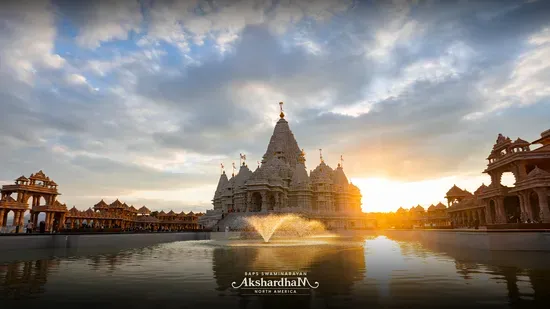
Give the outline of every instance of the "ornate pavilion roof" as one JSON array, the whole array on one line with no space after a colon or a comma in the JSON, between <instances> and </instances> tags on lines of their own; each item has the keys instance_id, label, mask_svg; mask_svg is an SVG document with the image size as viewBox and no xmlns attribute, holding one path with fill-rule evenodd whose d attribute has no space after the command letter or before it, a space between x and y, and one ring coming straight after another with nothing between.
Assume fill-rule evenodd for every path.
<instances>
[{"instance_id":1,"label":"ornate pavilion roof","mask_svg":"<svg viewBox=\"0 0 550 309\"><path fill-rule=\"evenodd\" d=\"M511 139L508 137L503 136L502 134L498 134L497 140L496 141L493 147L494 150L500 150L512 143Z\"/></svg>"},{"instance_id":2,"label":"ornate pavilion roof","mask_svg":"<svg viewBox=\"0 0 550 309\"><path fill-rule=\"evenodd\" d=\"M19 181L26 182L30 180L27 178L23 175L21 176L14 181Z\"/></svg>"},{"instance_id":3,"label":"ornate pavilion roof","mask_svg":"<svg viewBox=\"0 0 550 309\"><path fill-rule=\"evenodd\" d=\"M44 174L42 170L41 170L36 173L31 175L29 178L29 179L34 180L45 181L49 181L49 178Z\"/></svg>"},{"instance_id":4,"label":"ornate pavilion roof","mask_svg":"<svg viewBox=\"0 0 550 309\"><path fill-rule=\"evenodd\" d=\"M482 185L477 189L474 192L475 195L481 194L486 188L487 190L487 187L483 182Z\"/></svg>"},{"instance_id":5,"label":"ornate pavilion roof","mask_svg":"<svg viewBox=\"0 0 550 309\"><path fill-rule=\"evenodd\" d=\"M94 208L97 209L105 209L109 207L110 206L106 203L105 203L103 199L101 201L94 205Z\"/></svg>"},{"instance_id":6,"label":"ornate pavilion roof","mask_svg":"<svg viewBox=\"0 0 550 309\"><path fill-rule=\"evenodd\" d=\"M138 211L139 214L146 215L150 214L151 212L146 206L142 206Z\"/></svg>"},{"instance_id":7,"label":"ornate pavilion roof","mask_svg":"<svg viewBox=\"0 0 550 309\"><path fill-rule=\"evenodd\" d=\"M443 203L440 202L434 207L438 210L443 210L447 208Z\"/></svg>"},{"instance_id":8,"label":"ornate pavilion roof","mask_svg":"<svg viewBox=\"0 0 550 309\"><path fill-rule=\"evenodd\" d=\"M514 142L513 141L514 146L527 146L531 144L529 142L518 137Z\"/></svg>"},{"instance_id":9,"label":"ornate pavilion roof","mask_svg":"<svg viewBox=\"0 0 550 309\"><path fill-rule=\"evenodd\" d=\"M453 186L446 194L447 197L466 197L470 195L469 192L467 192L461 189L455 185L453 185Z\"/></svg>"},{"instance_id":10,"label":"ornate pavilion roof","mask_svg":"<svg viewBox=\"0 0 550 309\"><path fill-rule=\"evenodd\" d=\"M117 198L114 202L109 205L112 208L124 208L123 204L122 204Z\"/></svg>"},{"instance_id":11,"label":"ornate pavilion roof","mask_svg":"<svg viewBox=\"0 0 550 309\"><path fill-rule=\"evenodd\" d=\"M528 173L527 177L530 178L548 177L550 176L550 173L542 169L540 169L537 165L533 170Z\"/></svg>"}]
</instances>

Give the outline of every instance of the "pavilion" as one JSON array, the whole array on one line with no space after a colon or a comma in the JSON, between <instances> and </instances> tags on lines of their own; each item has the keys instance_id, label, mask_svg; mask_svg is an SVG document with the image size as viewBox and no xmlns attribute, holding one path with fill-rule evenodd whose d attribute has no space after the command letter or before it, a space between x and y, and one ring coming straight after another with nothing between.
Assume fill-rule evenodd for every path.
<instances>
[{"instance_id":1,"label":"pavilion","mask_svg":"<svg viewBox=\"0 0 550 309\"><path fill-rule=\"evenodd\" d=\"M29 177L22 176L16 179L14 184L2 186L0 202L0 227L6 227L8 223L8 213L13 212L12 226L20 227L19 232L23 232L25 212L30 211L30 219L37 230L39 225L38 218L40 213L45 213L45 232L54 232L81 228L85 226L89 228L101 228L108 229L117 228L122 230L127 229L176 230L193 230L202 229L202 225L197 222L202 213L184 212L177 214L172 211L166 213L162 211L158 213L152 212L145 206L138 208L122 202L117 199L108 205L103 199L93 206L83 211L79 210L75 207L68 209L66 205L58 201L57 196L62 195L58 191L58 185L40 170Z\"/></svg>"}]
</instances>

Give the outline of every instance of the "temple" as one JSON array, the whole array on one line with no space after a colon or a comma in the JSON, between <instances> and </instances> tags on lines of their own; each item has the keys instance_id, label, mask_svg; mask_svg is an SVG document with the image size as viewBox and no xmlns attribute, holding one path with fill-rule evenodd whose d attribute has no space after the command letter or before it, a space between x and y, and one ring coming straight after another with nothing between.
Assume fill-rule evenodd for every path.
<instances>
[{"instance_id":1,"label":"temple","mask_svg":"<svg viewBox=\"0 0 550 309\"><path fill-rule=\"evenodd\" d=\"M341 163L334 169L327 165L320 152L320 162L316 168L308 173L305 164L306 160L304 151L300 149L286 119L280 102L281 108L280 118L277 122L263 158L257 168L252 172L244 161L240 166L238 174L232 174L230 178L222 171L213 199L213 210L209 211L203 220L211 220L206 225L212 226L219 221L224 213L302 213L317 217L323 217L329 221L329 225L350 226L363 226L365 222L361 221L357 222L348 218L362 215L361 201L362 197L359 188L349 182L345 174ZM337 223L335 217L345 218Z\"/></svg>"},{"instance_id":2,"label":"temple","mask_svg":"<svg viewBox=\"0 0 550 309\"><path fill-rule=\"evenodd\" d=\"M40 170L29 177L21 176L15 180L14 184L2 186L0 202L0 229L4 232L23 232L25 213L30 210L30 220L33 224L35 230L39 230L40 226L38 218L41 213L45 214L43 222L45 232L55 232L76 230L101 231L132 231L136 230L165 231L196 230L202 228L197 220L203 213L183 212L178 214L171 211L167 213L163 211L157 212L152 212L145 206L138 208L122 202L117 199L109 204L102 200L86 210L82 211L73 206L70 210L56 198L60 195L58 185ZM11 211L13 215L13 221L8 231L8 215Z\"/></svg>"},{"instance_id":3,"label":"temple","mask_svg":"<svg viewBox=\"0 0 550 309\"><path fill-rule=\"evenodd\" d=\"M550 129L541 133L541 137L531 143L519 138L513 141L508 137L499 134L491 152L487 158L488 164L484 172L490 176L491 181L489 185L482 184L479 188L472 193L454 186L447 192L446 197L449 206L448 211L451 220L455 226L471 226L476 222L480 225L497 225L513 223L550 223L550 207L548 195L550 194ZM501 182L503 173L512 173L515 180L513 187L504 186ZM531 149L531 145L541 145L535 149Z\"/></svg>"}]
</instances>

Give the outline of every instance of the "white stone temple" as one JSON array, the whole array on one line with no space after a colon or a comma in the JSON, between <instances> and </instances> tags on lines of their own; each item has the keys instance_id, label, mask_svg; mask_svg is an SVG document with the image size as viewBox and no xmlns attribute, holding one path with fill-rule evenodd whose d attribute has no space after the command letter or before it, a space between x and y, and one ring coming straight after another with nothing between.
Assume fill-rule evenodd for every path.
<instances>
[{"instance_id":1,"label":"white stone temple","mask_svg":"<svg viewBox=\"0 0 550 309\"><path fill-rule=\"evenodd\" d=\"M282 102L281 107L280 118L276 124L260 167L259 165L253 173L244 162L240 166L238 173L232 175L229 179L224 170L221 175L213 199L214 210L208 211L203 220L213 219L221 213L238 213L242 214L261 213L301 213L316 217L321 217L363 216L360 189L348 181L341 163L335 170L325 163L321 155L319 165L308 173L305 164L305 156L304 151L300 149L282 110Z\"/></svg>"}]
</instances>

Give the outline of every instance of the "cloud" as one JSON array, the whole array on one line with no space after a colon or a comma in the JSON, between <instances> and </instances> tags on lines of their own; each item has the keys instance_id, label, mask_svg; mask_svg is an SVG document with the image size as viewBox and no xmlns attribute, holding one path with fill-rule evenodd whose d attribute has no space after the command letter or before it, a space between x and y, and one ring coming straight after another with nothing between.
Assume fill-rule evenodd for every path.
<instances>
[{"instance_id":1,"label":"cloud","mask_svg":"<svg viewBox=\"0 0 550 309\"><path fill-rule=\"evenodd\" d=\"M43 68L51 68L58 69L62 67L64 63L64 59L59 55L54 53L54 41L56 33L52 5L47 1L39 1L26 2L10 1L2 3L2 10L0 13L1 26L0 30L0 43L2 47L0 51L0 74L7 76L13 75L17 81L22 81L26 83L33 83L35 72Z\"/></svg>"},{"instance_id":2,"label":"cloud","mask_svg":"<svg viewBox=\"0 0 550 309\"><path fill-rule=\"evenodd\" d=\"M60 184L64 200L85 209L101 198L125 198L135 204L178 209L207 208L218 176L220 161L228 166L245 152L252 169L263 154L279 113L278 101L284 101L285 114L301 147L306 149L308 168L314 168L318 161L318 149L322 147L325 160L334 165L342 153L346 158L346 171L350 178L384 177L399 182L440 179L454 175L479 175L485 164L484 159L498 132L530 140L535 139L544 128L549 111L548 71L549 63L548 6L542 1L527 3L517 1L472 3L359 2L339 1L196 1L104 1L89 3L63 1L2 4L0 30L0 101L1 181L6 181L42 169Z\"/></svg>"},{"instance_id":3,"label":"cloud","mask_svg":"<svg viewBox=\"0 0 550 309\"><path fill-rule=\"evenodd\" d=\"M67 77L67 81L72 84L78 85L87 84L87 81L85 77L79 74L71 74Z\"/></svg>"},{"instance_id":4,"label":"cloud","mask_svg":"<svg viewBox=\"0 0 550 309\"><path fill-rule=\"evenodd\" d=\"M100 0L92 2L83 2L65 1L57 1L59 10L65 14L73 23L79 26L79 32L74 41L79 45L86 48L94 49L99 48L101 44L118 40L127 40L131 32L140 33L143 19L140 1L135 0Z\"/></svg>"}]
</instances>

